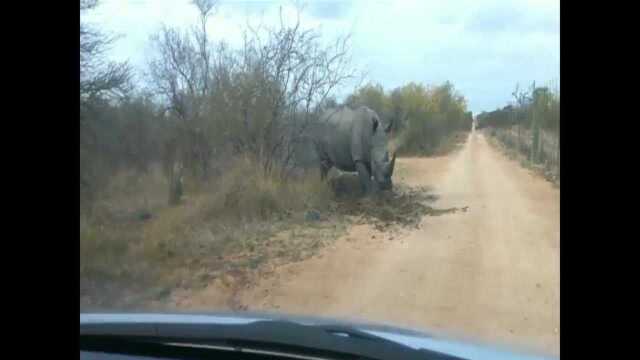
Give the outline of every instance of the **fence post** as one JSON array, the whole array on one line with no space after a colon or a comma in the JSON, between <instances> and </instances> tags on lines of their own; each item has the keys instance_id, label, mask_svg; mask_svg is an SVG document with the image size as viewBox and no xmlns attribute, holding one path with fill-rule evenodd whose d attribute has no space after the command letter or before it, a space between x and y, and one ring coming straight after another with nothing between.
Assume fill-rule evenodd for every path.
<instances>
[{"instance_id":1,"label":"fence post","mask_svg":"<svg viewBox=\"0 0 640 360\"><path fill-rule=\"evenodd\" d=\"M535 127L535 112L532 111L532 119L531 130L532 128L531 141L530 158L530 162L533 163L534 161L536 143L536 139L535 134L536 134Z\"/></svg>"},{"instance_id":2,"label":"fence post","mask_svg":"<svg viewBox=\"0 0 640 360\"><path fill-rule=\"evenodd\" d=\"M555 162L557 176L559 177L560 167L560 154L559 141L560 137L558 132L558 135L556 139L556 144L555 148L556 152L556 164Z\"/></svg>"},{"instance_id":3,"label":"fence post","mask_svg":"<svg viewBox=\"0 0 640 360\"><path fill-rule=\"evenodd\" d=\"M520 153L522 152L521 135L521 125L519 120L518 119L517 130L517 149L518 153Z\"/></svg>"},{"instance_id":4,"label":"fence post","mask_svg":"<svg viewBox=\"0 0 640 360\"><path fill-rule=\"evenodd\" d=\"M539 142L540 142L539 146L538 157L539 161L544 164L544 162L546 159L544 152L544 132L542 132L539 137Z\"/></svg>"}]
</instances>

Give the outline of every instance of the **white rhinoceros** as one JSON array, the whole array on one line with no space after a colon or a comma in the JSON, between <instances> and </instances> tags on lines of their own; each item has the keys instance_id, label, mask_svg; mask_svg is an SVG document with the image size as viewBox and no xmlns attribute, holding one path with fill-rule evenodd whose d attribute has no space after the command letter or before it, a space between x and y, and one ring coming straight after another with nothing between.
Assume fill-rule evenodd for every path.
<instances>
[{"instance_id":1,"label":"white rhinoceros","mask_svg":"<svg viewBox=\"0 0 640 360\"><path fill-rule=\"evenodd\" d=\"M384 127L378 115L372 110L364 106L354 110L346 107L326 110L320 118L321 130L316 134L315 145L320 162L321 176L325 180L328 171L333 167L349 172L358 172L362 187L365 192L374 192L391 189L392 185L391 178L394 170L395 156L390 160L387 145L387 135L391 128L391 122Z\"/></svg>"}]
</instances>

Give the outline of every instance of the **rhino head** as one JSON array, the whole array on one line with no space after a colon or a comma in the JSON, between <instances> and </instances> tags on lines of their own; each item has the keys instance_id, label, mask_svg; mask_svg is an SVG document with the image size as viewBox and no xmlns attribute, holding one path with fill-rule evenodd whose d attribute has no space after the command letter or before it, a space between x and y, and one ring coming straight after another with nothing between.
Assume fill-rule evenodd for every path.
<instances>
[{"instance_id":1,"label":"rhino head","mask_svg":"<svg viewBox=\"0 0 640 360\"><path fill-rule=\"evenodd\" d=\"M392 182L391 178L393 174L396 156L395 152L389 161L388 140L388 135L391 129L392 125L390 122L385 128L376 126L374 130L371 153L371 170L374 182L380 190L390 190L392 187Z\"/></svg>"}]
</instances>

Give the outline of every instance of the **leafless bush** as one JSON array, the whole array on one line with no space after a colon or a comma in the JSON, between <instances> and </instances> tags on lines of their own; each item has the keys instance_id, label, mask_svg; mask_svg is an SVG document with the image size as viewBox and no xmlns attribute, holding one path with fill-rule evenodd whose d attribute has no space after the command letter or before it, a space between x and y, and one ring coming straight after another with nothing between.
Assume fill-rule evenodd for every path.
<instances>
[{"instance_id":1,"label":"leafless bush","mask_svg":"<svg viewBox=\"0 0 640 360\"><path fill-rule=\"evenodd\" d=\"M127 62L119 63L106 60L105 53L117 38L112 35L104 33L86 24L82 19L82 14L93 9L98 5L98 1L82 0L80 4L81 21L79 34L80 38L80 82L79 86L80 112L80 192L81 204L91 202L97 190L104 185L102 179L107 167L99 160L104 160L101 155L101 149L98 129L101 124L97 123L95 114L107 100L124 96L131 90L131 70Z\"/></svg>"},{"instance_id":2,"label":"leafless bush","mask_svg":"<svg viewBox=\"0 0 640 360\"><path fill-rule=\"evenodd\" d=\"M98 96L111 95L121 96L127 93L131 90L131 69L127 62L119 63L106 60L105 53L117 38L116 36L110 35L97 30L81 21L80 28L80 92L81 106L86 105L87 101ZM93 9L98 5L98 1L81 1L80 6L81 14L86 11Z\"/></svg>"},{"instance_id":3,"label":"leafless bush","mask_svg":"<svg viewBox=\"0 0 640 360\"><path fill-rule=\"evenodd\" d=\"M204 130L206 101L210 96L210 81L211 51L207 40L206 25L209 16L215 9L216 1L193 1L200 14L200 28L195 28L190 32L164 27L151 40L156 50L156 57L149 62L149 76L156 94L163 99L165 106L165 113L170 120L174 120L172 135L167 141L164 161L170 183L177 186L171 186L169 197L172 203L179 202L180 182L182 170L177 174L175 169L183 169L204 180L208 178L212 152L212 145Z\"/></svg>"},{"instance_id":4,"label":"leafless bush","mask_svg":"<svg viewBox=\"0 0 640 360\"><path fill-rule=\"evenodd\" d=\"M188 33L164 27L152 40L159 55L150 64L149 73L157 91L166 101L170 116L177 118L176 141L186 169L200 168L203 175L207 174L212 154L219 156L230 151L236 154L249 153L257 159L265 175L276 171L282 178L286 178L295 164L296 151L305 137L308 126L318 116L321 106L335 88L357 75L349 66L349 36L339 38L331 45L323 47L318 31L301 28L299 17L293 25L286 25L281 13L279 26L274 28L246 26L243 48L233 52L224 42L214 47L207 43L205 27L207 17L212 7L207 4L197 4L201 12L201 28Z\"/></svg>"},{"instance_id":5,"label":"leafless bush","mask_svg":"<svg viewBox=\"0 0 640 360\"><path fill-rule=\"evenodd\" d=\"M245 33L243 46L232 66L218 66L220 85L225 86L218 88L216 104L226 103L236 111L235 115L221 117L221 121L233 121L233 125L221 127L227 129L237 151L253 153L259 160L265 174L271 173L276 168L284 178L293 165L297 145L304 139L310 123L317 118L322 105L336 87L355 77L357 73L349 67L349 36L338 38L331 46L322 46L318 31L302 29L298 18L293 26L286 25L281 15L280 25L276 28L250 27ZM237 104L228 104L236 100ZM220 107L214 107L215 112Z\"/></svg>"}]
</instances>

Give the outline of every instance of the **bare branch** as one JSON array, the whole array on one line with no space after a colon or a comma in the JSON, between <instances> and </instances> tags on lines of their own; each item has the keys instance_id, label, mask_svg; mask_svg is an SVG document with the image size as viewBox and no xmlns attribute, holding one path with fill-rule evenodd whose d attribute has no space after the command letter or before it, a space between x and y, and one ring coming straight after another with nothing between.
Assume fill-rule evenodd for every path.
<instances>
[{"instance_id":1,"label":"bare branch","mask_svg":"<svg viewBox=\"0 0 640 360\"><path fill-rule=\"evenodd\" d=\"M95 8L98 4L98 0L80 0L80 11L83 11Z\"/></svg>"},{"instance_id":2,"label":"bare branch","mask_svg":"<svg viewBox=\"0 0 640 360\"><path fill-rule=\"evenodd\" d=\"M118 37L100 32L81 22L80 29L80 92L81 106L88 99L104 96L125 96L132 88L131 82L132 72L131 68L127 62L118 63L106 60L105 55L113 43ZM81 12L89 10L94 8L98 5L97 1L84 0L80 2L80 8Z\"/></svg>"}]
</instances>

